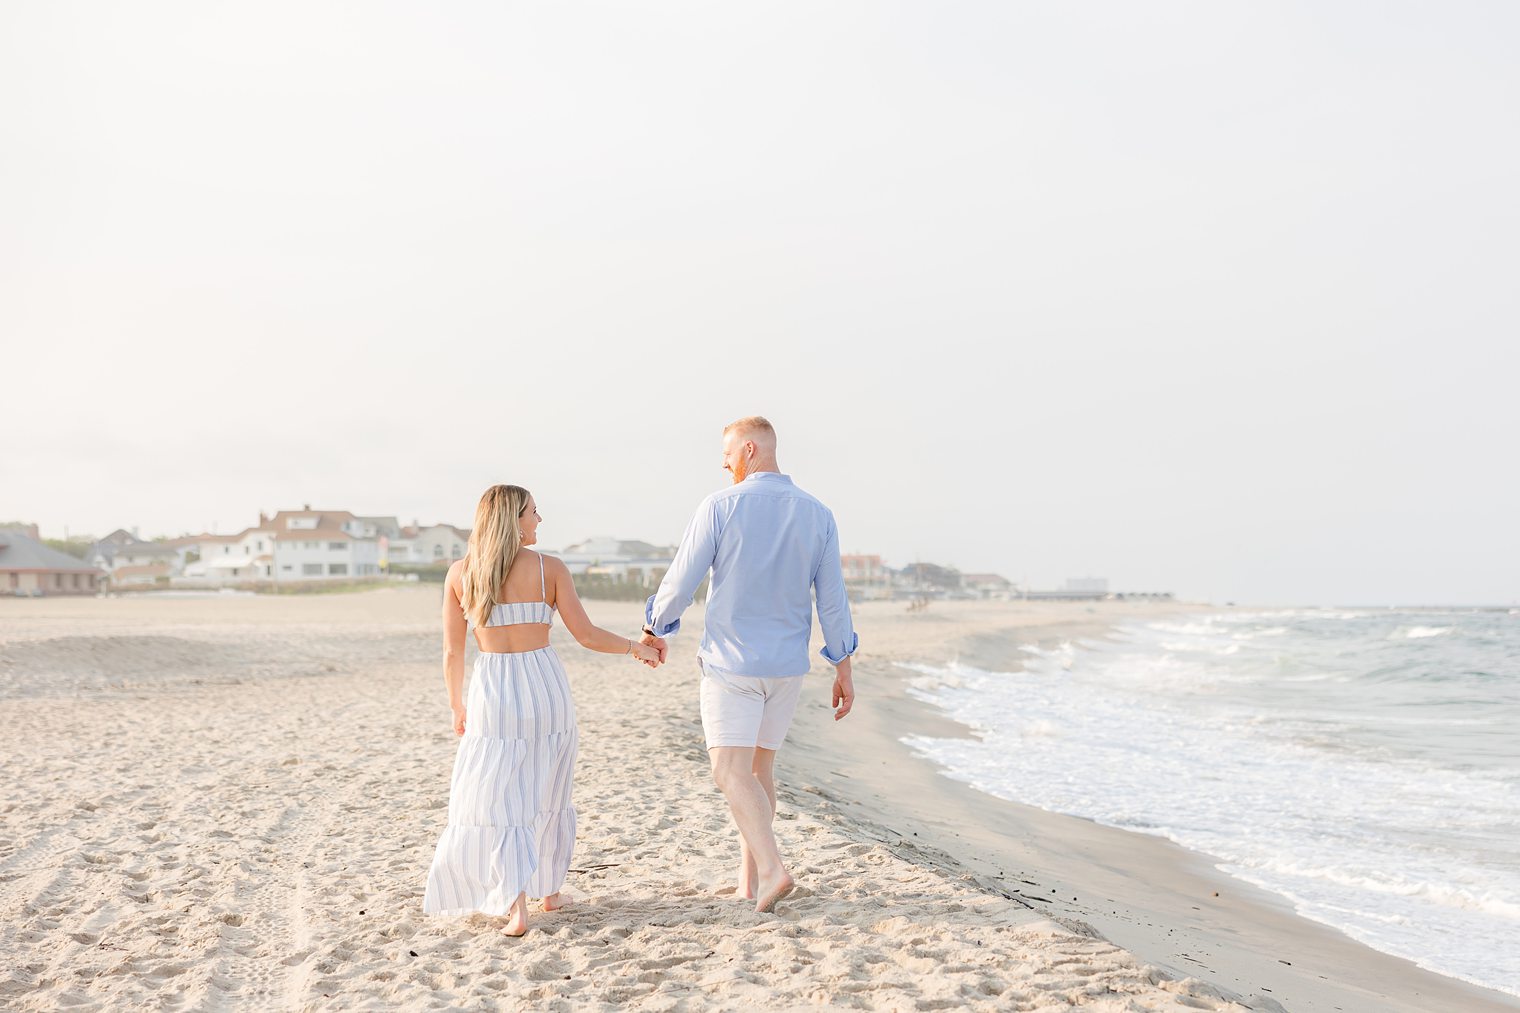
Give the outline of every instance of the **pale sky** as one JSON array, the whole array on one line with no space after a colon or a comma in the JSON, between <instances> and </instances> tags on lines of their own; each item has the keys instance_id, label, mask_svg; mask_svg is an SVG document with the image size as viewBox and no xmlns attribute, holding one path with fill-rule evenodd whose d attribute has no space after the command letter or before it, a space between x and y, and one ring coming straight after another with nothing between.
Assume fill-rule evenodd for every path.
<instances>
[{"instance_id":1,"label":"pale sky","mask_svg":"<svg viewBox=\"0 0 1520 1013\"><path fill-rule=\"evenodd\" d=\"M597 534L675 542L700 497L721 486L718 430L734 416L762 412L778 425L783 470L835 509L845 550L933 561L1049 587L1071 576L1106 575L1113 586L1251 603L1513 603L1520 599L1520 412L1514 390L1520 371L1520 9L1508 4L1310 3L215 4L8 3L0 11L0 519L36 520L48 536L136 526L146 535L251 526L259 511L312 506L468 525L481 490L503 480L536 492L550 549Z\"/></svg>"}]
</instances>

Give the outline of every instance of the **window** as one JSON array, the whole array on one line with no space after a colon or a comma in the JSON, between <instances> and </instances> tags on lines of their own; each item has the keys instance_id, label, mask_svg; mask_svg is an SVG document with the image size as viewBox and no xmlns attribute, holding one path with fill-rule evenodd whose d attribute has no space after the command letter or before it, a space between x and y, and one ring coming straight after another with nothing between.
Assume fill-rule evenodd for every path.
<instances>
[{"instance_id":1,"label":"window","mask_svg":"<svg viewBox=\"0 0 1520 1013\"><path fill-rule=\"evenodd\" d=\"M62 589L63 585L63 579L61 574L54 574L54 585L56 589Z\"/></svg>"},{"instance_id":2,"label":"window","mask_svg":"<svg viewBox=\"0 0 1520 1013\"><path fill-rule=\"evenodd\" d=\"M75 573L77 574L72 575L72 585L74 589L80 588L80 576L82 575Z\"/></svg>"},{"instance_id":3,"label":"window","mask_svg":"<svg viewBox=\"0 0 1520 1013\"><path fill-rule=\"evenodd\" d=\"M262 552L264 548L264 541L260 540L256 542L256 551Z\"/></svg>"},{"instance_id":4,"label":"window","mask_svg":"<svg viewBox=\"0 0 1520 1013\"><path fill-rule=\"evenodd\" d=\"M302 567L302 572L303 576L321 576L323 572L323 567L321 563L305 563Z\"/></svg>"},{"instance_id":5,"label":"window","mask_svg":"<svg viewBox=\"0 0 1520 1013\"><path fill-rule=\"evenodd\" d=\"M433 555L435 559L443 558L443 548L441 544L435 544L433 547Z\"/></svg>"},{"instance_id":6,"label":"window","mask_svg":"<svg viewBox=\"0 0 1520 1013\"><path fill-rule=\"evenodd\" d=\"M333 563L328 565L328 571L329 575L346 575L348 568L346 563Z\"/></svg>"},{"instance_id":7,"label":"window","mask_svg":"<svg viewBox=\"0 0 1520 1013\"><path fill-rule=\"evenodd\" d=\"M289 564L283 564L281 568L283 572L284 571L291 571L293 568L293 566Z\"/></svg>"},{"instance_id":8,"label":"window","mask_svg":"<svg viewBox=\"0 0 1520 1013\"><path fill-rule=\"evenodd\" d=\"M346 543L342 542L329 542L327 548L328 546L329 551L344 551L346 547Z\"/></svg>"}]
</instances>

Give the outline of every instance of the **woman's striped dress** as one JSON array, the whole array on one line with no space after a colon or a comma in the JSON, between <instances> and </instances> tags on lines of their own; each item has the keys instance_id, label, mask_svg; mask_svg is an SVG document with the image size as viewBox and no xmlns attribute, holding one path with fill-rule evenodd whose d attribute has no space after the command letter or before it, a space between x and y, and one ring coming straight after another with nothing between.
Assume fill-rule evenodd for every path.
<instances>
[{"instance_id":1,"label":"woman's striped dress","mask_svg":"<svg viewBox=\"0 0 1520 1013\"><path fill-rule=\"evenodd\" d=\"M427 881L423 904L426 914L507 914L520 892L536 898L559 892L569 867L576 835L576 814L572 802L572 779L578 744L575 711L564 670L553 647L518 653L481 653L476 661L467 695L465 732L460 741L452 775L447 826L439 840ZM546 602L495 605L489 626L552 621L552 610Z\"/></svg>"}]
</instances>

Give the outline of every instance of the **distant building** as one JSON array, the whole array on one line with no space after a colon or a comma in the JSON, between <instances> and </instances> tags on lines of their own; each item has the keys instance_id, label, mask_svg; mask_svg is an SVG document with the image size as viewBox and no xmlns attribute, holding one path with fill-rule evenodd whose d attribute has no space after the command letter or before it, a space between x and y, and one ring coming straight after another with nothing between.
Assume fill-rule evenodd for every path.
<instances>
[{"instance_id":1,"label":"distant building","mask_svg":"<svg viewBox=\"0 0 1520 1013\"><path fill-rule=\"evenodd\" d=\"M94 542L87 551L86 558L99 563L103 568L109 568L111 561L120 549L128 546L148 544L135 534L124 529L117 529L110 534Z\"/></svg>"},{"instance_id":2,"label":"distant building","mask_svg":"<svg viewBox=\"0 0 1520 1013\"><path fill-rule=\"evenodd\" d=\"M1000 575L988 573L968 573L961 576L962 589L976 596L985 599L1005 599L1011 597L1015 590L1014 584Z\"/></svg>"},{"instance_id":3,"label":"distant building","mask_svg":"<svg viewBox=\"0 0 1520 1013\"><path fill-rule=\"evenodd\" d=\"M199 552L199 560L184 566L184 577L216 585L271 582L276 583L380 576L380 539L372 533L380 529L375 518L362 519L347 511L314 511L308 506L300 510L279 511L272 516L259 515L259 524L232 535L199 535L177 540L173 548L180 553Z\"/></svg>"},{"instance_id":4,"label":"distant building","mask_svg":"<svg viewBox=\"0 0 1520 1013\"><path fill-rule=\"evenodd\" d=\"M273 547L274 543L273 532L263 528L249 528L238 534L221 536L203 536L199 544L201 556L198 563L186 567L185 575L202 578L216 584L269 581L275 580Z\"/></svg>"},{"instance_id":5,"label":"distant building","mask_svg":"<svg viewBox=\"0 0 1520 1013\"><path fill-rule=\"evenodd\" d=\"M165 563L146 565L119 565L110 573L110 583L115 588L153 586L168 586L173 575L171 566Z\"/></svg>"},{"instance_id":6,"label":"distant building","mask_svg":"<svg viewBox=\"0 0 1520 1013\"><path fill-rule=\"evenodd\" d=\"M893 574L893 586L896 591L915 596L927 595L941 597L949 592L958 591L961 587L961 574L955 568L931 563L917 562L906 565Z\"/></svg>"},{"instance_id":7,"label":"distant building","mask_svg":"<svg viewBox=\"0 0 1520 1013\"><path fill-rule=\"evenodd\" d=\"M204 540L217 537L208 533L194 535L187 535L176 538L163 540L161 544L168 546L174 549L177 555L178 562L176 573L184 573L187 567L197 562L202 554L201 544Z\"/></svg>"},{"instance_id":8,"label":"distant building","mask_svg":"<svg viewBox=\"0 0 1520 1013\"><path fill-rule=\"evenodd\" d=\"M1062 590L1073 592L1096 592L1107 593L1109 583L1107 578L1093 577L1082 577L1078 578L1068 578L1065 582Z\"/></svg>"},{"instance_id":9,"label":"distant building","mask_svg":"<svg viewBox=\"0 0 1520 1013\"><path fill-rule=\"evenodd\" d=\"M98 568L86 561L48 547L35 537L36 529L35 525L24 528L0 528L0 593L19 596L34 596L96 593L100 588L102 573Z\"/></svg>"},{"instance_id":10,"label":"distant building","mask_svg":"<svg viewBox=\"0 0 1520 1013\"><path fill-rule=\"evenodd\" d=\"M424 527L415 525L400 529L399 538L388 539L387 548L388 564L435 565L447 566L455 560L464 558L468 547L470 531L448 524L439 523Z\"/></svg>"},{"instance_id":11,"label":"distant building","mask_svg":"<svg viewBox=\"0 0 1520 1013\"><path fill-rule=\"evenodd\" d=\"M572 574L602 575L617 581L649 586L658 584L673 562L677 546L659 546L638 540L622 540L609 537L596 537L568 546L558 552L549 553L564 562Z\"/></svg>"},{"instance_id":12,"label":"distant building","mask_svg":"<svg viewBox=\"0 0 1520 1013\"><path fill-rule=\"evenodd\" d=\"M401 537L402 529L397 518L393 516L378 516L376 517L358 517L357 519L363 526L363 530L366 537L393 539Z\"/></svg>"},{"instance_id":13,"label":"distant building","mask_svg":"<svg viewBox=\"0 0 1520 1013\"><path fill-rule=\"evenodd\" d=\"M177 570L180 556L175 547L153 542L146 542L142 544L122 547L111 560L110 569L113 574L122 567L131 566L163 566L171 570Z\"/></svg>"},{"instance_id":14,"label":"distant building","mask_svg":"<svg viewBox=\"0 0 1520 1013\"><path fill-rule=\"evenodd\" d=\"M331 578L371 577L380 575L380 546L375 525L347 511L314 511L308 506L298 511L279 511L259 528L244 533L244 547L252 563L257 567L264 559L262 532L271 536L268 565L272 565L275 578L281 582ZM251 548L246 545L250 541L256 542Z\"/></svg>"},{"instance_id":15,"label":"distant building","mask_svg":"<svg viewBox=\"0 0 1520 1013\"><path fill-rule=\"evenodd\" d=\"M86 559L106 572L110 584L115 587L140 586L162 583L184 572L190 552L199 550L199 536L161 541L148 541L125 529L118 529L93 543L86 552Z\"/></svg>"},{"instance_id":16,"label":"distant building","mask_svg":"<svg viewBox=\"0 0 1520 1013\"><path fill-rule=\"evenodd\" d=\"M858 600L888 599L892 597L892 581L891 572L883 563L882 556L862 554L841 554L841 563L845 585L851 598Z\"/></svg>"}]
</instances>

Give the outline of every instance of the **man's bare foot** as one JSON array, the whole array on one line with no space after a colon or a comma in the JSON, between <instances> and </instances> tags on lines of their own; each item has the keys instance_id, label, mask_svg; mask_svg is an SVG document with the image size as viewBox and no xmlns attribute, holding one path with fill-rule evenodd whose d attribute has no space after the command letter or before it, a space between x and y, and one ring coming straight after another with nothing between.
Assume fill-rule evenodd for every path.
<instances>
[{"instance_id":1,"label":"man's bare foot","mask_svg":"<svg viewBox=\"0 0 1520 1013\"><path fill-rule=\"evenodd\" d=\"M791 893L795 888L795 883L792 877L783 870L779 878L772 883L768 884L761 882L759 896L755 909L757 913L765 913L771 911L775 904Z\"/></svg>"},{"instance_id":2,"label":"man's bare foot","mask_svg":"<svg viewBox=\"0 0 1520 1013\"><path fill-rule=\"evenodd\" d=\"M528 915L525 896L520 894L512 908L510 917L507 925L502 931L504 935L514 938L524 936L527 930Z\"/></svg>"},{"instance_id":3,"label":"man's bare foot","mask_svg":"<svg viewBox=\"0 0 1520 1013\"><path fill-rule=\"evenodd\" d=\"M546 896L542 900L542 909L546 912L553 912L573 905L574 901L570 898L565 896L559 892Z\"/></svg>"}]
</instances>

